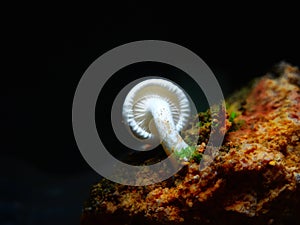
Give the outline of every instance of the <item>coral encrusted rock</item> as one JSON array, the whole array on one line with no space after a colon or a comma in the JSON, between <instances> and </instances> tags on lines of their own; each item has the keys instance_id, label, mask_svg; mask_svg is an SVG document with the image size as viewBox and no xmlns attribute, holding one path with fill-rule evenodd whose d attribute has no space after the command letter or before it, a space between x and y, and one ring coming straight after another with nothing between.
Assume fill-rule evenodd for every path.
<instances>
[{"instance_id":1,"label":"coral encrusted rock","mask_svg":"<svg viewBox=\"0 0 300 225\"><path fill-rule=\"evenodd\" d=\"M173 224L191 224L234 225L239 224L276 225L300 224L300 77L298 69L282 62L275 71L254 81L252 85L235 94L226 101L226 133L223 145L214 159L205 169L199 171L199 161L194 158L187 162L181 171L166 181L148 186L128 186L114 183L104 179L92 186L90 196L85 204L81 219L81 225L116 224L120 225ZM214 121L210 120L210 111L198 115L200 122L196 126L192 126L183 134L187 138L200 137L196 150L200 156L207 142L207 137Z\"/></svg>"}]
</instances>

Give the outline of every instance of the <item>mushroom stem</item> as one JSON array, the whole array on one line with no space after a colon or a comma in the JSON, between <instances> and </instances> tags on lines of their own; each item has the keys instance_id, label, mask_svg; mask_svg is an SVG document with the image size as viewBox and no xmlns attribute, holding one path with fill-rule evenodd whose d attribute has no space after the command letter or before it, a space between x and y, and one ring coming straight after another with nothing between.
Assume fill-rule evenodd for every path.
<instances>
[{"instance_id":1,"label":"mushroom stem","mask_svg":"<svg viewBox=\"0 0 300 225\"><path fill-rule=\"evenodd\" d=\"M155 98L155 97L148 100L148 110L152 115L156 129L166 152L168 154L170 154L174 151L180 151L185 148L189 147L189 146L182 138L179 134L177 130L173 119L172 114L170 107L170 105L166 100L159 98Z\"/></svg>"}]
</instances>

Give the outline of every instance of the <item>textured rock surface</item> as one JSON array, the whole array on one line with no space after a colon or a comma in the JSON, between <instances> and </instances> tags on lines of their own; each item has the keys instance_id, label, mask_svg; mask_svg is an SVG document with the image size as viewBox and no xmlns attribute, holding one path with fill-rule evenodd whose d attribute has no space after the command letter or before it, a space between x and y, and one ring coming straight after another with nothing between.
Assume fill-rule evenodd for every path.
<instances>
[{"instance_id":1,"label":"textured rock surface","mask_svg":"<svg viewBox=\"0 0 300 225\"><path fill-rule=\"evenodd\" d=\"M256 81L251 87L240 92L228 99L227 106L226 134L224 143L218 155L210 165L203 170L199 172L199 164L192 160L175 176L161 183L143 187L131 187L112 183L106 180L102 180L92 187L90 198L85 205L81 221L81 225L106 224L245 224L267 224L272 225L299 224L300 202L300 79L299 70L286 64L280 64L276 70L277 74L267 75ZM202 125L198 127L192 126L185 134L187 138L201 135L197 151L201 154L207 141L205 137L212 123L205 114L198 114Z\"/></svg>"}]
</instances>

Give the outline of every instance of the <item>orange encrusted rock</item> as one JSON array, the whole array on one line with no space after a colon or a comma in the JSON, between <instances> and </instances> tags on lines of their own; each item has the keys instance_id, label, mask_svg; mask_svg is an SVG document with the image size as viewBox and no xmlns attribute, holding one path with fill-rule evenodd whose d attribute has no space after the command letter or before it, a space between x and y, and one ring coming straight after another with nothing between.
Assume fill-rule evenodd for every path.
<instances>
[{"instance_id":1,"label":"orange encrusted rock","mask_svg":"<svg viewBox=\"0 0 300 225\"><path fill-rule=\"evenodd\" d=\"M300 212L300 77L298 69L282 62L276 69L276 74L269 74L259 79L250 87L228 99L225 125L220 132L226 132L223 144L213 162L199 171L199 161L194 158L187 162L180 172L167 180L153 185L136 187L117 184L104 179L92 186L90 197L85 204L80 225L121 224L133 225L138 224L198 224L229 225L242 224L271 225L300 224L299 216ZM201 156L205 147L212 123L208 112L199 114L200 124L191 127L182 135L186 138L200 137L196 152Z\"/></svg>"}]
</instances>

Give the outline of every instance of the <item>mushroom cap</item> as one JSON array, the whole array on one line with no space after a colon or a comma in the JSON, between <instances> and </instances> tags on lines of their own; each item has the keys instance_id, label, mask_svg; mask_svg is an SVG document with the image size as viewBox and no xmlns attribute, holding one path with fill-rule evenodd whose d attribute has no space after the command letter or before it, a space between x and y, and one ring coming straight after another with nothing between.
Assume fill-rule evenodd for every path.
<instances>
[{"instance_id":1,"label":"mushroom cap","mask_svg":"<svg viewBox=\"0 0 300 225\"><path fill-rule=\"evenodd\" d=\"M151 104L151 100L156 99L162 100L166 101L169 105L172 115L176 130L179 132L186 124L190 115L190 106L189 101L184 91L175 84L169 81L162 79L150 79L143 81L132 88L125 99L123 106L123 116L124 122L128 124L130 128L134 135L141 139L146 139L153 138L157 133L152 129L155 127L152 122L153 117L150 111Z\"/></svg>"}]
</instances>

